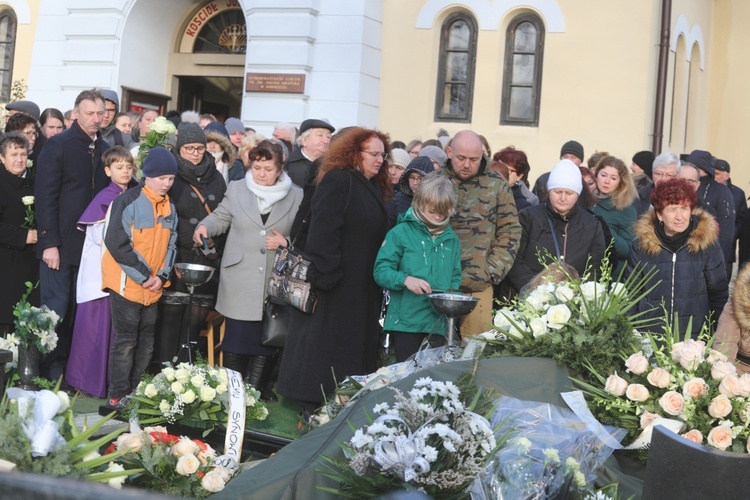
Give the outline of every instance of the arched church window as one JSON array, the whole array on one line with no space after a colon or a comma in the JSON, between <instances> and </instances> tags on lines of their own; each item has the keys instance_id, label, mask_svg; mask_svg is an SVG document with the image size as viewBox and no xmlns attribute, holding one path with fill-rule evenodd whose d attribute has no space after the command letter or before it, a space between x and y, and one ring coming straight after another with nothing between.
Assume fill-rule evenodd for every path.
<instances>
[{"instance_id":1,"label":"arched church window","mask_svg":"<svg viewBox=\"0 0 750 500\"><path fill-rule=\"evenodd\" d=\"M9 9L2 9L0 12L0 101L7 102L11 99L12 78L17 24L15 15L13 11Z\"/></svg>"},{"instance_id":2,"label":"arched church window","mask_svg":"<svg viewBox=\"0 0 750 500\"><path fill-rule=\"evenodd\" d=\"M459 12L449 16L443 24L441 32L439 67L437 82L435 121L469 122L471 118L477 39L477 25L474 17L465 12Z\"/></svg>"},{"instance_id":3,"label":"arched church window","mask_svg":"<svg viewBox=\"0 0 750 500\"><path fill-rule=\"evenodd\" d=\"M230 9L222 12L210 19L201 30L194 44L194 53L212 53L235 54L246 54L247 38L246 21L244 13L241 9Z\"/></svg>"},{"instance_id":4,"label":"arched church window","mask_svg":"<svg viewBox=\"0 0 750 500\"><path fill-rule=\"evenodd\" d=\"M510 125L538 126L539 119L542 73L542 64L544 44L544 27L540 18L534 14L521 14L512 20L507 28L501 120L501 124Z\"/></svg>"}]
</instances>

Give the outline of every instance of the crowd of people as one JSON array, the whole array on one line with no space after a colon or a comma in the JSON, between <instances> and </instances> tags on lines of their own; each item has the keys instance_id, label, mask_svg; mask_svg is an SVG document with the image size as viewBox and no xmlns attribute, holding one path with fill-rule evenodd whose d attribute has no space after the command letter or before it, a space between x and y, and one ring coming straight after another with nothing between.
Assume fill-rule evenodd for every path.
<instances>
[{"instance_id":1,"label":"crowd of people","mask_svg":"<svg viewBox=\"0 0 750 500\"><path fill-rule=\"evenodd\" d=\"M488 140L470 129L428 140L395 141L381 131L355 126L338 130L324 119L309 118L298 126L280 122L267 140L233 116L222 120L192 111L166 113L178 130L165 146L152 148L140 166L135 158L159 112L150 108L134 116L120 110L116 92L92 89L82 92L67 113L23 100L8 105L9 116L0 150L0 249L6 285L0 293L0 326L12 331L12 308L26 290L24 282L40 282L29 301L51 307L62 319L58 347L43 359L42 375L98 397L108 397L110 406L122 407L145 371L179 358L188 333L201 331L213 310L225 316L224 365L243 374L269 400L280 394L314 408L346 377L376 371L385 333L398 361L406 360L423 346L444 343L445 321L430 305L428 293L458 292L478 298L478 306L458 323L463 338L491 329L494 300L514 297L529 287L551 262L561 262L580 276L595 279L608 261L617 280L653 267L656 283L638 304L637 313L670 318L697 335L705 321L718 321L717 344L741 364L750 361L750 269L740 269L732 299L728 290L735 262L750 260L750 229L746 228L747 204L743 190L731 184L729 163L699 149L685 156L636 152L630 165L606 152L593 153L586 164L583 145L569 140L531 189L529 160L524 151L505 145L493 154ZM293 310L283 350L261 343L266 286L277 247L292 245L310 256L309 279L319 298L313 313ZM177 262L214 267L213 279L190 294L187 285L173 274ZM32 195L36 222L29 223L29 199Z\"/></svg>"}]
</instances>

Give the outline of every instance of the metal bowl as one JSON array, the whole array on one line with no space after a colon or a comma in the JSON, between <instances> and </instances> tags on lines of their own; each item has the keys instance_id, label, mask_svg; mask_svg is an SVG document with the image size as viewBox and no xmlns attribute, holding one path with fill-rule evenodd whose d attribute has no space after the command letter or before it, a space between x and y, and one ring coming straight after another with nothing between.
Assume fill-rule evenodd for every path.
<instances>
[{"instance_id":1,"label":"metal bowl","mask_svg":"<svg viewBox=\"0 0 750 500\"><path fill-rule=\"evenodd\" d=\"M215 271L215 268L209 266L187 263L176 263L174 266L177 277L188 285L199 286L208 282L212 277Z\"/></svg>"},{"instance_id":2,"label":"metal bowl","mask_svg":"<svg viewBox=\"0 0 750 500\"><path fill-rule=\"evenodd\" d=\"M434 293L428 295L433 308L439 313L451 318L458 318L467 315L473 311L478 303L479 299L469 296L457 294L443 293Z\"/></svg>"}]
</instances>

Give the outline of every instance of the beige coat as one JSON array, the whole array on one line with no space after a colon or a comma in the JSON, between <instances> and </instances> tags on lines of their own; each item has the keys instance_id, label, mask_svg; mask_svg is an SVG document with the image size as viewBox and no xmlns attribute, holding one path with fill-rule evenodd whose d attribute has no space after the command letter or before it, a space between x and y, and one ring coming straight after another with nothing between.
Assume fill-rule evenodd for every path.
<instances>
[{"instance_id":1,"label":"beige coat","mask_svg":"<svg viewBox=\"0 0 750 500\"><path fill-rule=\"evenodd\" d=\"M714 348L727 355L730 361L735 362L739 373L750 373L750 365L736 359L738 354L750 359L750 266L745 266L738 272L731 298L727 302L717 325Z\"/></svg>"}]
</instances>

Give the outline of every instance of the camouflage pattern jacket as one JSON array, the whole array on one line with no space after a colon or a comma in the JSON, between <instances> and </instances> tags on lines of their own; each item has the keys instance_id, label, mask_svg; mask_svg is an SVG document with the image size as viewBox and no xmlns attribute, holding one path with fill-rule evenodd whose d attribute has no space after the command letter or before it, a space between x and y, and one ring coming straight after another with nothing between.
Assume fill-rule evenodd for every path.
<instances>
[{"instance_id":1,"label":"camouflage pattern jacket","mask_svg":"<svg viewBox=\"0 0 750 500\"><path fill-rule=\"evenodd\" d=\"M450 160L440 170L440 175L445 175L451 180L457 195L457 204L455 213L451 218L451 226L459 237L461 245L462 284L460 288L461 292L479 292L494 284L498 284L506 275L513 265L520 244L521 229L513 196L508 184L500 174L488 168L483 158L478 174L469 180L463 181L455 176Z\"/></svg>"}]
</instances>

